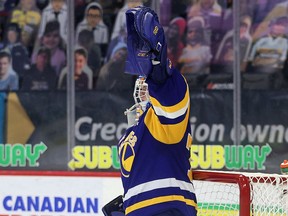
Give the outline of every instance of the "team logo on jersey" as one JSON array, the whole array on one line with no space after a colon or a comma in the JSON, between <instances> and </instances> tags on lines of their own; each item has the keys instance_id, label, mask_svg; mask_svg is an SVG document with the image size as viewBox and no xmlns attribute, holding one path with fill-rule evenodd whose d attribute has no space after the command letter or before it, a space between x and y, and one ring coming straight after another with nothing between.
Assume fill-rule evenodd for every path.
<instances>
[{"instance_id":1,"label":"team logo on jersey","mask_svg":"<svg viewBox=\"0 0 288 216\"><path fill-rule=\"evenodd\" d=\"M168 63L169 61L168 66L170 70L172 67L172 63L170 59L168 59Z\"/></svg>"},{"instance_id":2,"label":"team logo on jersey","mask_svg":"<svg viewBox=\"0 0 288 216\"><path fill-rule=\"evenodd\" d=\"M158 26L155 26L153 32L154 36L155 35L157 34L159 30Z\"/></svg>"},{"instance_id":3,"label":"team logo on jersey","mask_svg":"<svg viewBox=\"0 0 288 216\"><path fill-rule=\"evenodd\" d=\"M144 57L148 56L147 52L140 52L136 55L140 57Z\"/></svg>"},{"instance_id":4,"label":"team logo on jersey","mask_svg":"<svg viewBox=\"0 0 288 216\"><path fill-rule=\"evenodd\" d=\"M130 133L122 143L120 144L119 149L119 153L121 164L121 172L124 177L129 177L130 171L131 171L135 156L134 146L137 141L137 137L136 137L134 132L132 130Z\"/></svg>"}]
</instances>

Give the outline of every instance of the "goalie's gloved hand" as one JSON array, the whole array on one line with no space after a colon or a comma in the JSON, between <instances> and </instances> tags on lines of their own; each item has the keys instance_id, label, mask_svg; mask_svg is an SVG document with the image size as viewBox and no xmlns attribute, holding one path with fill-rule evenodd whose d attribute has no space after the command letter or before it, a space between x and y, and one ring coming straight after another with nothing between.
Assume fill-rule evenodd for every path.
<instances>
[{"instance_id":1,"label":"goalie's gloved hand","mask_svg":"<svg viewBox=\"0 0 288 216\"><path fill-rule=\"evenodd\" d=\"M127 40L128 54L126 64L126 72L132 74L149 77L150 76L154 77L161 82L162 76L166 77L170 72L169 64L167 58L167 46L163 27L160 25L157 14L153 10L148 7L138 6L138 7L130 9L126 11L127 33Z\"/></svg>"}]
</instances>

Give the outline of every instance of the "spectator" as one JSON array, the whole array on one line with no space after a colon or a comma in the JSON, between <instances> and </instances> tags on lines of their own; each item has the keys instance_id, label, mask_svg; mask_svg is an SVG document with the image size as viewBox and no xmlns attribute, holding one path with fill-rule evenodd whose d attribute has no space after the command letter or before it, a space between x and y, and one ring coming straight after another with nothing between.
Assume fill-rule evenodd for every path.
<instances>
[{"instance_id":1,"label":"spectator","mask_svg":"<svg viewBox=\"0 0 288 216\"><path fill-rule=\"evenodd\" d=\"M192 6L188 9L187 18L188 19L192 18L196 16L202 16L205 22L205 27L208 25L210 25L210 22L212 18L220 18L221 16L222 11L222 7L218 4L217 0L200 0L196 3L192 0Z\"/></svg>"},{"instance_id":2,"label":"spectator","mask_svg":"<svg viewBox=\"0 0 288 216\"><path fill-rule=\"evenodd\" d=\"M285 31L287 28L287 17L279 17L278 19L272 20L269 27L270 31L268 35L264 36L257 41L255 43L252 48L249 58L252 66L252 70L255 71L273 73L271 72L276 72L282 69L287 56L287 52L288 48L287 38L285 38Z\"/></svg>"},{"instance_id":3,"label":"spectator","mask_svg":"<svg viewBox=\"0 0 288 216\"><path fill-rule=\"evenodd\" d=\"M104 63L106 63L110 60L111 56L111 54L113 50L118 43L126 43L127 45L127 29L126 27L121 29L118 36L112 39L109 43L109 45L107 51L106 56L104 60Z\"/></svg>"},{"instance_id":4,"label":"spectator","mask_svg":"<svg viewBox=\"0 0 288 216\"><path fill-rule=\"evenodd\" d=\"M229 31L228 31L222 40L218 49L215 57L213 61L213 65L217 65L213 71L228 73L233 73L234 50L233 43L234 31L233 29ZM248 60L248 56L251 46L252 42L252 38L250 33L251 21L251 17L249 16L244 16L241 18L240 29L240 53L241 71L245 71L245 66Z\"/></svg>"},{"instance_id":5,"label":"spectator","mask_svg":"<svg viewBox=\"0 0 288 216\"><path fill-rule=\"evenodd\" d=\"M96 83L101 66L101 49L98 44L95 43L94 40L92 31L91 31L87 29L83 29L79 34L78 40L78 44L79 46L84 48L87 50L88 54L87 64L89 68L93 71L93 83Z\"/></svg>"},{"instance_id":6,"label":"spectator","mask_svg":"<svg viewBox=\"0 0 288 216\"><path fill-rule=\"evenodd\" d=\"M83 72L87 75L88 79L88 89L92 89L93 87L93 72L87 64L87 61L83 68ZM59 76L58 83L58 89L60 89L63 82L64 76L66 77L66 75L68 71L68 67L67 66L63 68ZM83 47L78 47L74 50L83 49L87 54L87 50Z\"/></svg>"},{"instance_id":7,"label":"spectator","mask_svg":"<svg viewBox=\"0 0 288 216\"><path fill-rule=\"evenodd\" d=\"M74 53L75 53L75 67L74 71L75 89L78 90L86 90L90 89L89 86L89 78L86 72L84 71L87 66L87 51L83 48L77 48ZM67 85L67 70L63 70L60 75L60 78L58 82L58 88L61 89L66 89Z\"/></svg>"},{"instance_id":8,"label":"spectator","mask_svg":"<svg viewBox=\"0 0 288 216\"><path fill-rule=\"evenodd\" d=\"M125 63L127 55L127 45L124 43L118 43L118 45L114 48L109 61L105 64L103 66L100 71L98 80L96 84L96 89L102 91L107 91L115 93L123 93L124 90L130 90L132 86L133 88L134 81L132 76L124 73L125 69Z\"/></svg>"},{"instance_id":9,"label":"spectator","mask_svg":"<svg viewBox=\"0 0 288 216\"><path fill-rule=\"evenodd\" d=\"M143 5L143 0L125 0L125 4L124 5L120 10L117 15L116 18L111 36L111 40L112 40L118 36L120 33L121 35L121 31L126 28L126 20L125 13L128 9L133 8L140 5Z\"/></svg>"},{"instance_id":10,"label":"spectator","mask_svg":"<svg viewBox=\"0 0 288 216\"><path fill-rule=\"evenodd\" d=\"M168 57L171 61L174 66L177 67L178 61L184 47L183 38L183 36L185 32L186 26L186 22L184 18L180 17L175 17L177 18L172 19L169 24L168 29L166 33L167 37L167 45L168 43L167 51Z\"/></svg>"},{"instance_id":11,"label":"spectator","mask_svg":"<svg viewBox=\"0 0 288 216\"><path fill-rule=\"evenodd\" d=\"M91 2L93 3L88 4L85 11L85 16L82 22L79 23L76 30L76 38L78 41L79 34L82 30L87 29L92 31L94 35L94 42L100 45L101 47L102 57L104 58L109 40L108 28L103 21L102 16L103 18L103 12L102 7L99 3L95 2Z\"/></svg>"},{"instance_id":12,"label":"spectator","mask_svg":"<svg viewBox=\"0 0 288 216\"><path fill-rule=\"evenodd\" d=\"M5 49L6 49L10 51L12 62L12 67L14 71L18 74L20 83L27 70L30 68L30 60L28 52L26 48L21 42L21 34L20 29L16 23L11 23L7 26L9 27L6 29L6 34L2 45L4 50Z\"/></svg>"},{"instance_id":13,"label":"spectator","mask_svg":"<svg viewBox=\"0 0 288 216\"><path fill-rule=\"evenodd\" d=\"M42 11L42 15L41 22L38 33L38 37L41 38L43 35L45 28L46 24L50 21L55 20L59 21L60 27L60 34L63 40L67 43L67 21L68 17L67 10L66 0L50 0L50 4Z\"/></svg>"},{"instance_id":14,"label":"spectator","mask_svg":"<svg viewBox=\"0 0 288 216\"><path fill-rule=\"evenodd\" d=\"M11 63L11 56L9 52L7 51L2 50L0 53L0 90L18 90L19 88L19 81L18 76L12 68Z\"/></svg>"},{"instance_id":15,"label":"spectator","mask_svg":"<svg viewBox=\"0 0 288 216\"><path fill-rule=\"evenodd\" d=\"M49 21L46 25L43 36L40 39L40 47L44 46L45 47L49 49L51 54L51 65L54 69L56 71L57 77L60 73L60 72L66 64L66 56L63 39L61 38L60 31L60 25L58 21L56 20L52 20L54 21ZM32 63L35 63L36 60L37 46L33 49L35 50L32 56Z\"/></svg>"},{"instance_id":16,"label":"spectator","mask_svg":"<svg viewBox=\"0 0 288 216\"><path fill-rule=\"evenodd\" d=\"M21 90L54 90L56 89L57 81L57 76L54 69L53 68L50 64L50 49L41 46L37 53L35 62L32 66L30 70L24 78Z\"/></svg>"},{"instance_id":17,"label":"spectator","mask_svg":"<svg viewBox=\"0 0 288 216\"><path fill-rule=\"evenodd\" d=\"M234 29L234 21L233 4L233 0L224 0L225 4L226 5L222 6L222 21L220 34L217 36L220 36L220 42L222 42L223 37L230 31ZM252 7L256 6L256 2L259 2L259 0L243 0L240 2L239 3L239 10L240 17L250 17L249 19L251 20L249 26L249 31L252 32L252 17L253 12L252 12L254 8ZM220 47L217 47L217 52L219 48ZM223 0L222 0L222 4L223 2ZM264 1L262 0L260 0L260 1Z\"/></svg>"},{"instance_id":18,"label":"spectator","mask_svg":"<svg viewBox=\"0 0 288 216\"><path fill-rule=\"evenodd\" d=\"M17 23L21 30L22 31L28 24L31 29L31 31L29 35L29 40L27 40L31 43L27 45L30 47L34 45L34 39L36 34L37 36L37 32L41 19L41 15L39 10L36 6L35 4L35 0L20 0L19 4L17 6L14 10L12 10L10 19L9 23Z\"/></svg>"},{"instance_id":19,"label":"spectator","mask_svg":"<svg viewBox=\"0 0 288 216\"><path fill-rule=\"evenodd\" d=\"M268 14L265 18L259 25L254 32L252 38L253 36L253 41L255 41L265 35L269 34L270 29L269 26L272 21L280 17L287 17L288 9L288 1L286 0L286 1L281 3L281 2L275 5L275 6ZM288 34L288 30L287 25L285 31L286 37Z\"/></svg>"},{"instance_id":20,"label":"spectator","mask_svg":"<svg viewBox=\"0 0 288 216\"><path fill-rule=\"evenodd\" d=\"M204 37L206 42L210 47L212 55L214 56L216 52L221 39L223 35L222 31L222 15L223 11L222 7L218 4L217 0L199 0L197 3L193 4L191 8L188 10L187 15L187 23L191 18L199 16L203 18L204 22L204 28L203 26L204 33Z\"/></svg>"},{"instance_id":21,"label":"spectator","mask_svg":"<svg viewBox=\"0 0 288 216\"><path fill-rule=\"evenodd\" d=\"M183 50L178 62L182 65L181 69L181 73L185 75L194 74L209 74L209 66L210 62L212 55L211 57L210 47L206 45L203 37L204 33L204 21L202 17L195 17L190 19L187 25L187 44Z\"/></svg>"},{"instance_id":22,"label":"spectator","mask_svg":"<svg viewBox=\"0 0 288 216\"><path fill-rule=\"evenodd\" d=\"M87 5L93 2L95 2L95 0L75 0L74 2L75 8L74 12L75 16L75 26L77 26L77 24L81 22L85 16L85 12ZM97 0L97 3L100 3L102 5L102 1L100 2L98 1L100 0ZM106 2L108 1L106 0L105 0ZM113 1L114 3L114 0Z\"/></svg>"},{"instance_id":23,"label":"spectator","mask_svg":"<svg viewBox=\"0 0 288 216\"><path fill-rule=\"evenodd\" d=\"M36 40L36 35L33 34L33 26L29 25L25 25L21 32L21 41L24 47L25 46L27 48L28 54L30 58L33 52L34 47L34 43Z\"/></svg>"},{"instance_id":24,"label":"spectator","mask_svg":"<svg viewBox=\"0 0 288 216\"><path fill-rule=\"evenodd\" d=\"M15 7L18 3L19 0L3 0L1 1L0 2L0 39L2 40L4 33L3 29L4 31L7 22L8 16L9 16L11 12Z\"/></svg>"},{"instance_id":25,"label":"spectator","mask_svg":"<svg viewBox=\"0 0 288 216\"><path fill-rule=\"evenodd\" d=\"M257 28L260 23L264 21L265 18L271 11L276 5L287 0L272 0L274 1L266 0L253 0L255 1L246 2L247 5L251 5L250 6L252 13L251 12L253 23L253 31Z\"/></svg>"}]
</instances>

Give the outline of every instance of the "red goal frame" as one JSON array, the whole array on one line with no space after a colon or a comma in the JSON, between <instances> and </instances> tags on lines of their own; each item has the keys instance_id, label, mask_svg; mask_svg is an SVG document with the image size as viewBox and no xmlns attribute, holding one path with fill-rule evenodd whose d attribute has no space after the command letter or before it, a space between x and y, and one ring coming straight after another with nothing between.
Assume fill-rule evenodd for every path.
<instances>
[{"instance_id":1,"label":"red goal frame","mask_svg":"<svg viewBox=\"0 0 288 216\"><path fill-rule=\"evenodd\" d=\"M278 179L278 183L288 185L288 176L286 175L280 176L282 175L276 174L261 173L235 172L218 171L206 170L208 171L202 170L193 170L193 180L205 181L222 183L237 184L239 188L239 216L249 216L254 213L253 206L253 183L267 183L272 185L276 185L276 178ZM288 193L288 189L284 189L283 194Z\"/></svg>"}]
</instances>

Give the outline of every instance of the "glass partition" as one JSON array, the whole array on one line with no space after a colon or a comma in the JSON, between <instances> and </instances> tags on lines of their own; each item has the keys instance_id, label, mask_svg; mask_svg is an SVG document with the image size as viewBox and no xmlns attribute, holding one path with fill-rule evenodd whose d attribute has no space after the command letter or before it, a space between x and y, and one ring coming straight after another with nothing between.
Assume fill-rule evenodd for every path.
<instances>
[{"instance_id":1,"label":"glass partition","mask_svg":"<svg viewBox=\"0 0 288 216\"><path fill-rule=\"evenodd\" d=\"M279 164L287 157L286 146L288 138L286 127L287 81L287 16L288 0L271 1L193 0L160 0L74 1L56 0L36 1L13 0L0 4L1 19L0 64L1 115L0 132L0 169L71 170L78 170L108 172L119 172L119 163L117 149L117 142L127 127L126 117L123 112L133 105L133 90L135 77L124 73L127 53L127 38L125 12L128 8L140 5L148 6L156 11L165 30L168 47L168 56L174 65L186 79L190 89L191 105L190 121L193 134L193 145L191 151L191 164L193 169L238 170L252 172L279 172Z\"/></svg>"},{"instance_id":2,"label":"glass partition","mask_svg":"<svg viewBox=\"0 0 288 216\"><path fill-rule=\"evenodd\" d=\"M66 49L68 45L67 42L67 6L65 1L15 1L2 1L0 6L1 20L0 64L1 72L0 88L2 92L1 95L1 129L2 127L0 165L1 169L19 169L66 170L68 157L67 146L67 110L66 91L58 91L58 78L67 63ZM52 7L55 13L48 12Z\"/></svg>"},{"instance_id":3,"label":"glass partition","mask_svg":"<svg viewBox=\"0 0 288 216\"><path fill-rule=\"evenodd\" d=\"M287 51L288 15L287 11L288 5L288 0L282 0L278 1L256 1L251 4L247 4L247 12L251 18L251 25L249 32L251 43L241 80L242 90L241 98L242 104L242 111L241 142L243 146L243 159L245 162L242 166L247 170L261 170L261 172L270 172L281 173L280 165L288 155L286 148L287 144L287 120L285 111L287 106Z\"/></svg>"}]
</instances>

